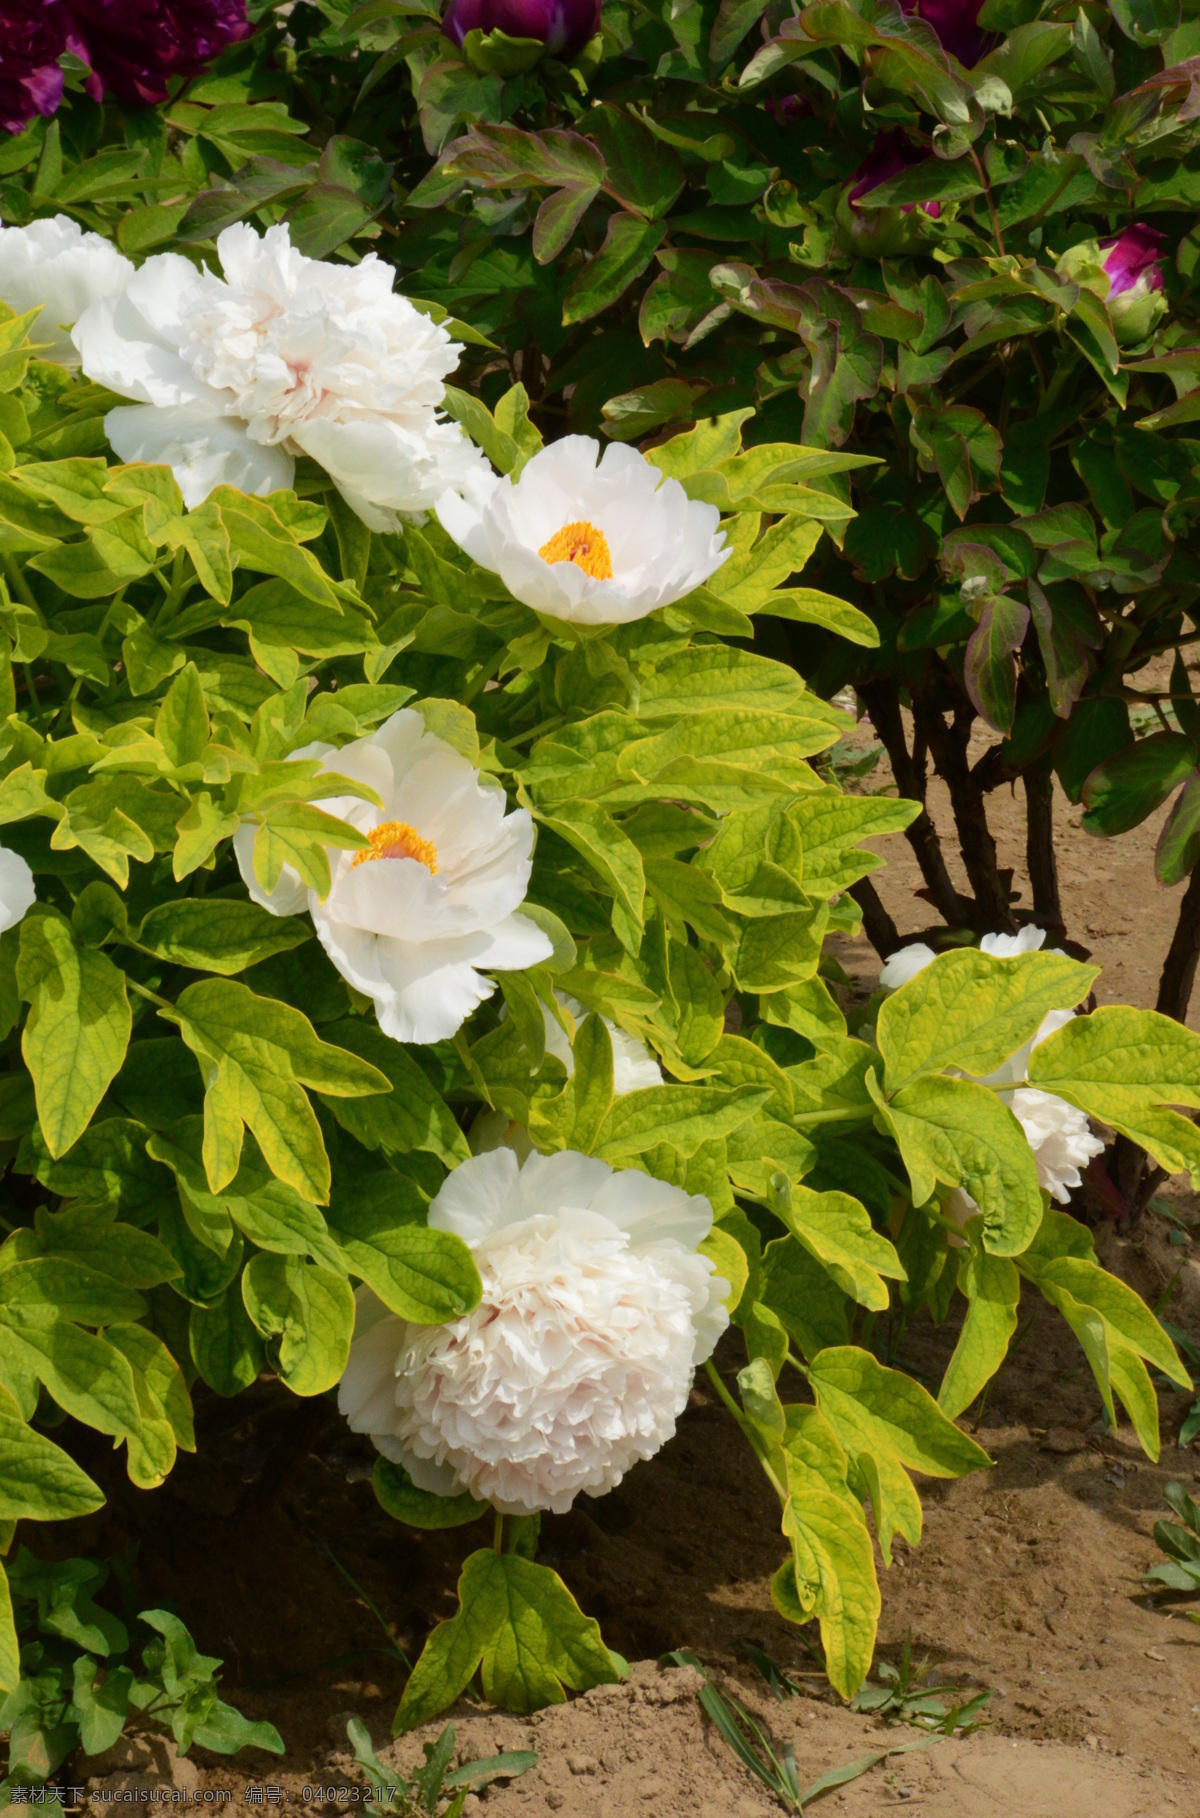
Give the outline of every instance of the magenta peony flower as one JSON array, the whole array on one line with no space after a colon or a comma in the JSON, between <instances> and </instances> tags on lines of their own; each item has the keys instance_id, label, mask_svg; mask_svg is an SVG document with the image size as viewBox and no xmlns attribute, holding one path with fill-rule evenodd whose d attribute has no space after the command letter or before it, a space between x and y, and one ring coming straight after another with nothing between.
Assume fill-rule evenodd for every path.
<instances>
[{"instance_id":1,"label":"magenta peony flower","mask_svg":"<svg viewBox=\"0 0 1200 1818\"><path fill-rule=\"evenodd\" d=\"M899 131L878 135L870 153L855 173L856 180L849 192L848 201L852 209L857 209L859 198L921 161L921 154L906 141ZM940 213L940 202L932 201L919 204L923 212L931 218L937 218ZM915 204L906 204L901 207L902 214L910 214Z\"/></svg>"},{"instance_id":2,"label":"magenta peony flower","mask_svg":"<svg viewBox=\"0 0 1200 1818\"><path fill-rule=\"evenodd\" d=\"M540 41L552 55L572 57L577 54L600 29L601 0L451 0L442 21L442 32L460 47L469 32L479 30L486 33L498 30L511 37Z\"/></svg>"},{"instance_id":3,"label":"magenta peony flower","mask_svg":"<svg viewBox=\"0 0 1200 1818\"><path fill-rule=\"evenodd\" d=\"M943 48L966 68L974 67L999 41L997 36L981 29L977 19L983 0L900 0L905 13L915 13L933 28Z\"/></svg>"},{"instance_id":4,"label":"magenta peony flower","mask_svg":"<svg viewBox=\"0 0 1200 1818\"><path fill-rule=\"evenodd\" d=\"M249 35L252 28L246 16L246 0L68 0L85 45L87 57L108 94L125 103L155 105L167 99L169 78L193 76L230 44Z\"/></svg>"},{"instance_id":5,"label":"magenta peony flower","mask_svg":"<svg viewBox=\"0 0 1200 1818\"><path fill-rule=\"evenodd\" d=\"M1162 291L1163 279L1158 262L1158 251L1166 237L1164 233L1139 223L1099 243L1102 263L1110 281L1110 299L1137 288L1141 292Z\"/></svg>"},{"instance_id":6,"label":"magenta peony flower","mask_svg":"<svg viewBox=\"0 0 1200 1818\"><path fill-rule=\"evenodd\" d=\"M86 54L65 0L5 0L0 7L0 128L11 133L20 133L36 115L51 116L61 103L64 81L58 58L68 49L86 60Z\"/></svg>"}]
</instances>

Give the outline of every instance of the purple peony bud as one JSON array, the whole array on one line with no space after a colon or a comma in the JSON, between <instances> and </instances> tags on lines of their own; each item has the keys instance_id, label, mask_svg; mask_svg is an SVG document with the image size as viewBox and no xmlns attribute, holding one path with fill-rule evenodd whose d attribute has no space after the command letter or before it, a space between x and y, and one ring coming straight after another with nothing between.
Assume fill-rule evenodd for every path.
<instances>
[{"instance_id":1,"label":"purple peony bud","mask_svg":"<svg viewBox=\"0 0 1200 1818\"><path fill-rule=\"evenodd\" d=\"M87 58L103 83L105 91L124 103L155 105L167 99L169 78L193 76L230 44L249 35L252 28L246 17L246 0L68 0L86 47Z\"/></svg>"},{"instance_id":2,"label":"purple peony bud","mask_svg":"<svg viewBox=\"0 0 1200 1818\"><path fill-rule=\"evenodd\" d=\"M1137 288L1142 292L1162 291L1163 279L1158 262L1158 251L1166 237L1164 233L1140 223L1098 243L1101 261L1110 281L1110 299Z\"/></svg>"},{"instance_id":3,"label":"purple peony bud","mask_svg":"<svg viewBox=\"0 0 1200 1818\"><path fill-rule=\"evenodd\" d=\"M878 135L870 153L855 173L856 180L849 192L848 199L851 209L858 209L858 199L922 160L921 154L906 141L899 131ZM931 218L940 216L940 202L932 201L919 204L923 212ZM915 204L901 205L901 213L910 214Z\"/></svg>"},{"instance_id":4,"label":"purple peony bud","mask_svg":"<svg viewBox=\"0 0 1200 1818\"><path fill-rule=\"evenodd\" d=\"M65 80L57 59L68 49L81 58L87 57L65 0L0 0L0 128L11 133L21 132L36 115L52 116L61 102Z\"/></svg>"},{"instance_id":5,"label":"purple peony bud","mask_svg":"<svg viewBox=\"0 0 1200 1818\"><path fill-rule=\"evenodd\" d=\"M983 0L900 0L905 13L915 13L932 27L944 49L966 68L971 68L992 50L999 41L997 36L981 29L977 19Z\"/></svg>"},{"instance_id":6,"label":"purple peony bud","mask_svg":"<svg viewBox=\"0 0 1200 1818\"><path fill-rule=\"evenodd\" d=\"M601 0L451 0L442 21L442 32L460 47L469 32L477 30L487 33L498 30L511 37L540 41L552 55L572 57L577 54L600 30Z\"/></svg>"},{"instance_id":7,"label":"purple peony bud","mask_svg":"<svg viewBox=\"0 0 1200 1818\"><path fill-rule=\"evenodd\" d=\"M787 128L800 120L811 116L813 111L811 103L807 97L792 93L787 93L778 97L772 96L767 98L764 104L765 112L781 127Z\"/></svg>"}]
</instances>

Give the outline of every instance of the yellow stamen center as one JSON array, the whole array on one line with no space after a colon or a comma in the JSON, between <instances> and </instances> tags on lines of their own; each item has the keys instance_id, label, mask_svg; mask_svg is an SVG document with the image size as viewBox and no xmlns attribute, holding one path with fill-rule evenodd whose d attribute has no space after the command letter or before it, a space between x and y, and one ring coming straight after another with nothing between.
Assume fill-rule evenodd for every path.
<instances>
[{"instance_id":1,"label":"yellow stamen center","mask_svg":"<svg viewBox=\"0 0 1200 1818\"><path fill-rule=\"evenodd\" d=\"M385 859L413 859L426 866L431 875L436 875L438 870L436 845L423 838L406 822L387 821L369 830L370 848L359 851L353 861L354 867L366 861Z\"/></svg>"},{"instance_id":2,"label":"yellow stamen center","mask_svg":"<svg viewBox=\"0 0 1200 1818\"><path fill-rule=\"evenodd\" d=\"M548 563L572 562L595 580L604 580L614 578L608 542L603 532L588 521L577 521L564 526L540 548L539 553L542 559Z\"/></svg>"}]
</instances>

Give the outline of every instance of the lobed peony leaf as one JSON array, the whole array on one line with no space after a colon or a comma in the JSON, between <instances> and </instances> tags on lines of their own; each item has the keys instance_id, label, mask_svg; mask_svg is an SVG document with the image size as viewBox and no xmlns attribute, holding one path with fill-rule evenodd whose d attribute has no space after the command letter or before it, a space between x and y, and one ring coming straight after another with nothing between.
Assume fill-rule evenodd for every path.
<instances>
[{"instance_id":1,"label":"lobed peony leaf","mask_svg":"<svg viewBox=\"0 0 1200 1818\"><path fill-rule=\"evenodd\" d=\"M31 1007L22 1038L22 1053L34 1084L40 1128L50 1154L57 1157L69 1149L85 1129L125 1058L132 1022L124 976L105 953L78 945L65 918L56 911L39 908L22 922L18 980L20 992Z\"/></svg>"},{"instance_id":2,"label":"lobed peony leaf","mask_svg":"<svg viewBox=\"0 0 1200 1818\"><path fill-rule=\"evenodd\" d=\"M406 1686L393 1727L402 1734L431 1719L454 1702L481 1669L484 1697L513 1711L528 1712L565 1701L566 1692L617 1681L620 1675L594 1621L584 1616L560 1578L548 1568L515 1555L481 1550L466 1559L458 1585L459 1609L455 1616L435 1627Z\"/></svg>"},{"instance_id":3,"label":"lobed peony leaf","mask_svg":"<svg viewBox=\"0 0 1200 1818\"><path fill-rule=\"evenodd\" d=\"M1002 1364L1016 1326L1020 1284L1017 1266L1008 1258L973 1249L959 1262L957 1283L969 1304L959 1337L945 1370L938 1396L938 1404L948 1417L955 1420L980 1394Z\"/></svg>"}]
</instances>

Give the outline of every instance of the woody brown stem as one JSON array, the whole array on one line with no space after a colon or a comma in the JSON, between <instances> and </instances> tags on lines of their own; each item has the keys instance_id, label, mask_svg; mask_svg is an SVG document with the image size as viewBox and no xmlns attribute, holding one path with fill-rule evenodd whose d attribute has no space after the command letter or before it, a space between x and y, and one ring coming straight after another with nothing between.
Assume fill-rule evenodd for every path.
<instances>
[{"instance_id":1,"label":"woody brown stem","mask_svg":"<svg viewBox=\"0 0 1200 1818\"><path fill-rule=\"evenodd\" d=\"M905 832L939 913L950 927L964 927L970 924L969 908L960 897L947 870L938 834L925 807L926 789L923 734L918 727L914 740L914 751L920 751L921 762L919 770L908 748L898 701L885 682L863 686L859 692L887 753L901 796L921 802L921 811Z\"/></svg>"}]
</instances>

